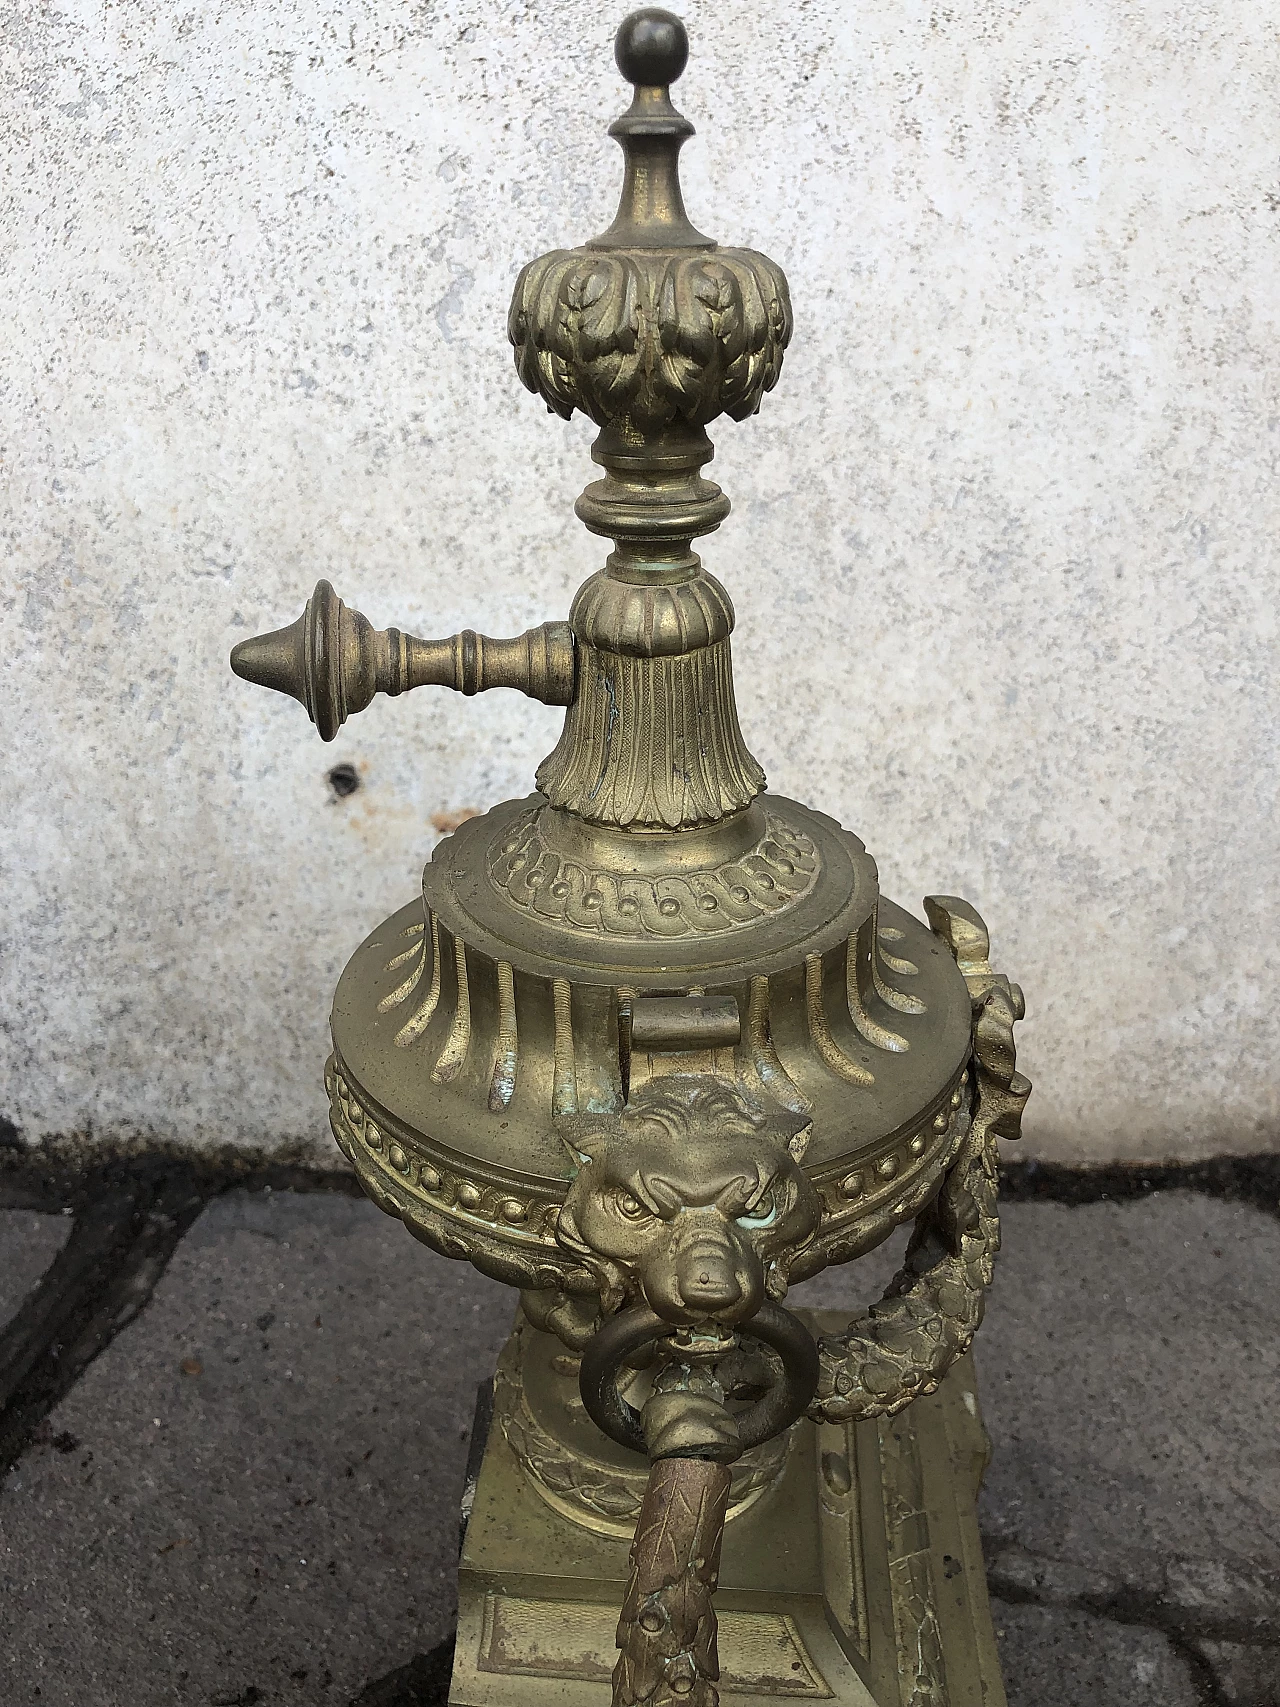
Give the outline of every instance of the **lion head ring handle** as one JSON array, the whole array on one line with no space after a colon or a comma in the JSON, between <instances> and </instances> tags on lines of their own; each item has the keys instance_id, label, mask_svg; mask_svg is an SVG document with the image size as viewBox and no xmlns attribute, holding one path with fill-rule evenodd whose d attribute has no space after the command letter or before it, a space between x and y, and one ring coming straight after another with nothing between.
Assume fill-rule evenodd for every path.
<instances>
[{"instance_id":1,"label":"lion head ring handle","mask_svg":"<svg viewBox=\"0 0 1280 1707\"><path fill-rule=\"evenodd\" d=\"M379 691L392 697L424 685L446 686L470 695L495 687L511 687L547 704L568 706L574 694L574 642L568 623L546 623L512 639L492 639L467 629L445 639L425 640L390 629L377 632L360 612L348 608L328 581L320 579L301 616L290 626L240 642L231 653L231 668L241 678L292 696L303 704L324 741L332 740L348 716L364 709Z\"/></svg>"},{"instance_id":2,"label":"lion head ring handle","mask_svg":"<svg viewBox=\"0 0 1280 1707\"><path fill-rule=\"evenodd\" d=\"M782 1363L782 1377L736 1419L739 1452L745 1452L778 1435L805 1413L813 1398L819 1378L818 1348L804 1324L786 1309L766 1302L755 1315L739 1325L739 1331L761 1341L777 1353ZM625 1360L650 1342L671 1336L673 1327L642 1303L623 1310L607 1320L584 1348L580 1372L580 1392L585 1410L602 1432L619 1444L644 1455L647 1450L640 1415L618 1391L617 1376Z\"/></svg>"}]
</instances>

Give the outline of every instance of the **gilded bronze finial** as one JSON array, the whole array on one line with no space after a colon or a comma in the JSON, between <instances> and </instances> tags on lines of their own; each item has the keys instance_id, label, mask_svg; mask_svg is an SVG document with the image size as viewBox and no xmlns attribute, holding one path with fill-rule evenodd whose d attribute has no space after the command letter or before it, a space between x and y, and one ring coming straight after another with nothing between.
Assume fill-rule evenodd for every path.
<instances>
[{"instance_id":1,"label":"gilded bronze finial","mask_svg":"<svg viewBox=\"0 0 1280 1707\"><path fill-rule=\"evenodd\" d=\"M733 604L692 547L728 514L728 499L703 475L716 417L748 418L777 380L793 324L786 280L774 261L703 237L684 212L677 156L694 129L670 102L689 49L681 21L653 7L623 22L615 53L633 100L612 128L626 159L618 217L601 237L533 260L518 277L508 322L519 378L557 413L591 418L600 477L578 499L577 515L613 548L558 620L500 642L467 632L437 642L375 629L322 581L296 623L235 648L236 673L299 699L325 740L373 698L433 682L469 693L508 686L565 709L563 732L526 798L498 804L439 843L414 898L357 948L335 992L327 1079L334 1135L370 1196L433 1249L520 1289L521 1315L495 1377L495 1410L463 1556L454 1707L596 1701L611 1674L615 1704L714 1703L720 1664L730 1690L780 1701L805 1693L859 1706L1001 1698L977 1549L971 1473L982 1440L968 1353L998 1245L996 1141L1014 1137L1030 1086L1014 1065L1022 992L992 967L985 925L961 899L927 898L927 922L886 900L863 842L820 811L771 793L739 727L731 651ZM790 1285L869 1251L907 1220L915 1225L903 1267L881 1302L846 1322L786 1308Z\"/></svg>"},{"instance_id":2,"label":"gilded bronze finial","mask_svg":"<svg viewBox=\"0 0 1280 1707\"><path fill-rule=\"evenodd\" d=\"M652 248L715 248L714 242L695 230L686 216L679 180L678 157L681 144L695 133L693 125L671 105L670 87L682 74L688 59L688 36L680 19L657 7L632 14L617 31L614 54L620 72L636 88L630 109L610 126L609 133L621 142L626 162L624 183L617 215L609 229L588 246L601 249Z\"/></svg>"},{"instance_id":3,"label":"gilded bronze finial","mask_svg":"<svg viewBox=\"0 0 1280 1707\"><path fill-rule=\"evenodd\" d=\"M696 570L689 541L717 527L730 508L720 489L697 472L713 455L704 427L723 412L738 420L754 413L778 377L793 325L786 281L780 267L753 251L722 247L692 228L685 212L678 174L678 152L694 128L671 104L669 86L683 71L689 49L683 25L672 14L652 7L628 17L615 39L618 68L635 86L633 104L609 129L624 147L625 173L618 213L608 231L577 250L556 250L525 267L516 284L508 326L521 379L561 416L580 409L602 429L591 454L608 472L579 498L576 512L589 528L618 542L609 566L648 578Z\"/></svg>"}]
</instances>

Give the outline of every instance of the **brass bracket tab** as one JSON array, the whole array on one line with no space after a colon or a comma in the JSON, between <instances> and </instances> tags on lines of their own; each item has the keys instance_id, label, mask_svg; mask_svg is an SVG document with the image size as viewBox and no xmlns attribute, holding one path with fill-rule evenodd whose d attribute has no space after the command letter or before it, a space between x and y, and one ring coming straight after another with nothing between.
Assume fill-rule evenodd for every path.
<instances>
[{"instance_id":1,"label":"brass bracket tab","mask_svg":"<svg viewBox=\"0 0 1280 1707\"><path fill-rule=\"evenodd\" d=\"M735 998L715 999L691 995L677 996L640 996L633 999L631 1009L631 1040L633 1049L655 1052L682 1052L735 1046L741 1039L741 1017Z\"/></svg>"}]
</instances>

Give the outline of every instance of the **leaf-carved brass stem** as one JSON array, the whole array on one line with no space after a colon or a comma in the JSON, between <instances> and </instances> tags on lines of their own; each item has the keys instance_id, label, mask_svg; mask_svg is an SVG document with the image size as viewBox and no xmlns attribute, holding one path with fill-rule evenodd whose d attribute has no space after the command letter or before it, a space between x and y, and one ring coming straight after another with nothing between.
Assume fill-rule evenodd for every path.
<instances>
[{"instance_id":1,"label":"leaf-carved brass stem","mask_svg":"<svg viewBox=\"0 0 1280 1707\"><path fill-rule=\"evenodd\" d=\"M699 1458L665 1458L653 1462L630 1556L630 1575L617 1632L619 1656L613 1675L613 1707L641 1707L677 1699L696 1707L717 1707L719 1669L714 1599L731 1475L725 1464Z\"/></svg>"}]
</instances>

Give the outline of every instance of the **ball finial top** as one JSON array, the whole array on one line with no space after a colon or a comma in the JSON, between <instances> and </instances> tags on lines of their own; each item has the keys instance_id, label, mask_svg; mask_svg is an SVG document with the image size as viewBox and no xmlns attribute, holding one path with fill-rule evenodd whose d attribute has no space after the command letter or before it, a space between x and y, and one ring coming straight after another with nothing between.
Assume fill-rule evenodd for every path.
<instances>
[{"instance_id":1,"label":"ball finial top","mask_svg":"<svg viewBox=\"0 0 1280 1707\"><path fill-rule=\"evenodd\" d=\"M620 26L615 39L615 59L621 73L628 82L638 86L665 88L678 79L685 68L688 57L688 36L683 22L671 12L658 7L646 7L630 14Z\"/></svg>"}]
</instances>

